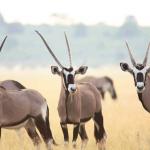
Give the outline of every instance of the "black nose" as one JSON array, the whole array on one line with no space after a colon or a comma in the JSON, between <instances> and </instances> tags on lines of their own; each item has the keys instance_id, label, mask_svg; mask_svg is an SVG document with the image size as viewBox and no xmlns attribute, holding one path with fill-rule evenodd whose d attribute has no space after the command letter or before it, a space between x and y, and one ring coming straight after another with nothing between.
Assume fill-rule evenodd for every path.
<instances>
[{"instance_id":1,"label":"black nose","mask_svg":"<svg viewBox=\"0 0 150 150\"><path fill-rule=\"evenodd\" d=\"M117 95L115 93L112 97L112 99L116 100L117 99Z\"/></svg>"},{"instance_id":2,"label":"black nose","mask_svg":"<svg viewBox=\"0 0 150 150\"><path fill-rule=\"evenodd\" d=\"M140 86L142 87L138 87L137 86L138 90L143 90L144 86Z\"/></svg>"},{"instance_id":3,"label":"black nose","mask_svg":"<svg viewBox=\"0 0 150 150\"><path fill-rule=\"evenodd\" d=\"M74 92L77 90L75 88L71 88L71 91Z\"/></svg>"}]
</instances>

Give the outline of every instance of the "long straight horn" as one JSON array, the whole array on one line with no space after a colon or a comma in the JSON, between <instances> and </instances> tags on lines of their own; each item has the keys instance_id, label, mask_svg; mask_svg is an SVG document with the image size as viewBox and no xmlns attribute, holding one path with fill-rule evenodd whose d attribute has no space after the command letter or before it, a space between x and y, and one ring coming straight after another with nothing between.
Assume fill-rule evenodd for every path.
<instances>
[{"instance_id":1,"label":"long straight horn","mask_svg":"<svg viewBox=\"0 0 150 150\"><path fill-rule=\"evenodd\" d=\"M0 51L1 51L5 42L7 38L7 35L2 42L0 47Z\"/></svg>"},{"instance_id":2,"label":"long straight horn","mask_svg":"<svg viewBox=\"0 0 150 150\"><path fill-rule=\"evenodd\" d=\"M131 51L127 42L126 43L126 44L129 54L131 61L134 67L135 65L136 67L136 63L132 55Z\"/></svg>"},{"instance_id":3,"label":"long straight horn","mask_svg":"<svg viewBox=\"0 0 150 150\"><path fill-rule=\"evenodd\" d=\"M148 46L145 57L143 63L144 66L148 65L147 64L148 57L150 46L150 42L149 42Z\"/></svg>"},{"instance_id":4,"label":"long straight horn","mask_svg":"<svg viewBox=\"0 0 150 150\"><path fill-rule=\"evenodd\" d=\"M61 68L65 68L59 61L51 49L48 45L46 41L42 35L37 31L35 31L40 37L44 43L50 53L53 57L57 63Z\"/></svg>"},{"instance_id":5,"label":"long straight horn","mask_svg":"<svg viewBox=\"0 0 150 150\"><path fill-rule=\"evenodd\" d=\"M64 31L66 43L67 44L68 52L69 57L70 67L72 67L72 63L71 52L69 45L69 43L65 32Z\"/></svg>"}]
</instances>

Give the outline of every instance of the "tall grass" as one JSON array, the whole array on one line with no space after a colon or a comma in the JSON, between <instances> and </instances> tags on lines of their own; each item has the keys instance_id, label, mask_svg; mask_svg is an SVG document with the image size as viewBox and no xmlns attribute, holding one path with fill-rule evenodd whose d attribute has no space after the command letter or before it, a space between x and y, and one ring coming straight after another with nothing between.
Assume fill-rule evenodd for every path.
<instances>
[{"instance_id":1,"label":"tall grass","mask_svg":"<svg viewBox=\"0 0 150 150\"><path fill-rule=\"evenodd\" d=\"M137 96L132 77L128 74L122 73L119 69L111 68L112 69L107 69L89 70L88 74L92 74L98 76L108 75L113 78L116 88L118 96L117 101L112 101L108 93L106 96L106 100L102 102L105 128L107 132L107 150L150 150L150 114L144 110ZM19 81L23 84L28 88L36 89L46 98L49 106L50 114L50 123L52 131L56 140L60 145L59 147L53 147L57 150L65 149L63 146L63 137L61 129L59 123L59 119L57 111L57 106L60 89L60 81L59 77L51 75L50 69L37 69L33 70L29 69L22 70L18 69L10 70L2 68L0 70L0 80L13 79ZM20 141L16 133L12 130L8 130L2 129L1 145L0 150L20 150ZM86 124L87 134L88 132L89 140L87 150L92 150L96 149L96 146L93 134L93 122L92 120ZM33 145L31 141L26 133L24 129L21 129L22 138L21 143L22 142L21 146L26 150L30 150L34 149ZM72 126L69 125L70 144L68 150L72 149L71 141L72 139ZM78 140L78 150L80 147L80 137ZM42 144L42 150L45 150L44 144Z\"/></svg>"}]
</instances>

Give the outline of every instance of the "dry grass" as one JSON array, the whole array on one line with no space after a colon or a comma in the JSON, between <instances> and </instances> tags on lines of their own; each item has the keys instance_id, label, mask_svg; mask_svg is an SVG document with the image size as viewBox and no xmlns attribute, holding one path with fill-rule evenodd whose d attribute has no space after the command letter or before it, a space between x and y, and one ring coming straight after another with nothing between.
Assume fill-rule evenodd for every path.
<instances>
[{"instance_id":1,"label":"dry grass","mask_svg":"<svg viewBox=\"0 0 150 150\"><path fill-rule=\"evenodd\" d=\"M106 74L114 79L118 95L118 99L116 102L112 101L109 95L106 96L106 101L102 102L105 127L108 136L107 141L107 150L150 150L150 114L145 111L142 106L138 99L134 86L132 77L130 75L123 73L119 70L115 69L115 73L113 69L106 70L91 70L87 73L99 76L106 75ZM55 138L58 143L63 144L63 138L61 130L59 124L59 120L57 111L57 107L58 99L60 88L60 79L56 76L52 76L49 69L39 69L33 70L27 69L21 71L17 69L14 70L0 69L1 74L0 75L0 80L10 79L14 79L19 81L27 87L35 89L39 91L46 97L50 110L50 116L51 128L53 132ZM1 148L0 149L5 150L20 150L19 144L19 140L16 133L12 130L7 130L3 129L2 132ZM93 135L93 123L91 120L87 125L87 131L89 138L88 147L87 145L87 150L91 150L96 149L95 141ZM22 140L23 144L25 150L30 150L35 149L23 128L21 132L24 135ZM58 147L54 147L54 149L59 150L66 149L62 145ZM72 126L69 126L70 140L72 137ZM70 143L70 147L69 145L68 150L72 149L71 142ZM78 141L78 150L80 143L80 138ZM43 143L42 150L46 149L45 148Z\"/></svg>"}]
</instances>

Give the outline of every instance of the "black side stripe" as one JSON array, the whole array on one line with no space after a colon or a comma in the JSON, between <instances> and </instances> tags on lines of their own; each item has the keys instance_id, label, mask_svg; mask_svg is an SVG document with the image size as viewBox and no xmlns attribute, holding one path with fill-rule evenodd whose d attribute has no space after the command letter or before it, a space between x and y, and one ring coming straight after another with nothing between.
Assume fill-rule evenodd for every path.
<instances>
[{"instance_id":1,"label":"black side stripe","mask_svg":"<svg viewBox=\"0 0 150 150\"><path fill-rule=\"evenodd\" d=\"M33 118L31 116L27 116L21 120L17 122L15 122L8 124L2 124L1 128L2 126L2 128L7 127L11 127L16 126L22 123L31 118Z\"/></svg>"}]
</instances>

